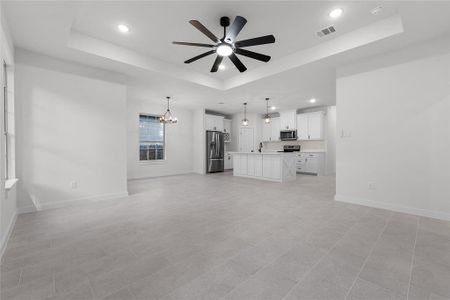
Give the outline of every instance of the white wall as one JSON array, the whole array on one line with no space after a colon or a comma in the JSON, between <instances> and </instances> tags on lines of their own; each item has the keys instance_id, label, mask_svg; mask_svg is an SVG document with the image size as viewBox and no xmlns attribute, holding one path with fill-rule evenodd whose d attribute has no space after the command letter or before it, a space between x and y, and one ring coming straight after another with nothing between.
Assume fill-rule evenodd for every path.
<instances>
[{"instance_id":1,"label":"white wall","mask_svg":"<svg viewBox=\"0 0 450 300\"><path fill-rule=\"evenodd\" d=\"M128 168L128 179L133 179L172 175L189 173L193 172L193 136L194 131L193 112L189 110L185 110L177 108L176 103L171 102L171 109L173 113L178 119L178 124L167 124L165 127L165 136L166 158L164 161L148 162L139 162L139 114L141 113L158 115L164 113L166 109L166 103L163 97L160 104L151 103L144 100L138 100L128 99L127 107L128 121L128 149L127 154Z\"/></svg>"},{"instance_id":2,"label":"white wall","mask_svg":"<svg viewBox=\"0 0 450 300\"><path fill-rule=\"evenodd\" d=\"M337 81L337 183L336 200L345 201L450 220L450 55L448 51L444 54L439 54L405 61L404 57L412 57L403 52L368 61L357 73L346 71ZM431 52L419 50L422 56ZM393 63L397 57L402 62L397 64Z\"/></svg>"},{"instance_id":3,"label":"white wall","mask_svg":"<svg viewBox=\"0 0 450 300\"><path fill-rule=\"evenodd\" d=\"M326 146L326 174L331 175L336 173L336 106L328 106L326 113L326 138L325 142Z\"/></svg>"},{"instance_id":4,"label":"white wall","mask_svg":"<svg viewBox=\"0 0 450 300\"><path fill-rule=\"evenodd\" d=\"M19 209L23 211L56 207L127 195L126 159L126 89L124 85L53 70L22 64L22 58L17 57L16 72L16 93L17 153L17 174L20 179L19 200ZM71 185L76 182L76 187Z\"/></svg>"},{"instance_id":5,"label":"white wall","mask_svg":"<svg viewBox=\"0 0 450 300\"><path fill-rule=\"evenodd\" d=\"M200 174L206 174L206 146L205 123L205 109L198 109L193 112L193 137L192 141L193 145L193 172Z\"/></svg>"},{"instance_id":6,"label":"white wall","mask_svg":"<svg viewBox=\"0 0 450 300\"><path fill-rule=\"evenodd\" d=\"M14 225L17 213L17 203L16 190L17 186L12 187L9 191L5 191L5 180L4 176L5 172L4 150L5 140L4 135L2 134L0 138L0 222L0 259L6 246L7 241ZM8 101L13 104L14 100L14 80L13 76L14 68L14 52L13 45L10 38L8 29L6 25L2 7L2 3L0 0L0 63L6 62L8 66L8 77L9 81L8 88ZM0 84L1 82L0 103L0 111L3 112L3 80L3 70L1 67ZM0 117L0 131L3 133L3 125L4 123L3 115L1 112ZM10 155L13 160L15 156L14 149L10 149L11 151ZM11 129L13 130L14 125L14 124L9 124Z\"/></svg>"}]
</instances>

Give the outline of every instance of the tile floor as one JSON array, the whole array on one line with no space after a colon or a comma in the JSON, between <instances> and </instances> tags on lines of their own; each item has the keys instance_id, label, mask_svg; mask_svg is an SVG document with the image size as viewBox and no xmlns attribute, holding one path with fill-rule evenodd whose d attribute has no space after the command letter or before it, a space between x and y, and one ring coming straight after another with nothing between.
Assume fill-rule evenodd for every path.
<instances>
[{"instance_id":1,"label":"tile floor","mask_svg":"<svg viewBox=\"0 0 450 300\"><path fill-rule=\"evenodd\" d=\"M450 299L450 226L448 222L332 201L335 189L333 177L298 176L296 182L281 184L234 177L227 173L206 176L189 175L134 181L129 184L130 197L82 206L20 215L1 264L1 293L2 299L287 299Z\"/></svg>"}]
</instances>

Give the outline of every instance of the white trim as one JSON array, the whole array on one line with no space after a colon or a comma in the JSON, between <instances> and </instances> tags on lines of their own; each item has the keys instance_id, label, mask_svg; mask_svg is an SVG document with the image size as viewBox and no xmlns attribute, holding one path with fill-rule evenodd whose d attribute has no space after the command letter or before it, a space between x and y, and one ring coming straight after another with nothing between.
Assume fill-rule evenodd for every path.
<instances>
[{"instance_id":1,"label":"white trim","mask_svg":"<svg viewBox=\"0 0 450 300\"><path fill-rule=\"evenodd\" d=\"M168 163L167 159L162 159L164 160L140 160L137 162L141 165L161 165L168 164Z\"/></svg>"},{"instance_id":2,"label":"white trim","mask_svg":"<svg viewBox=\"0 0 450 300\"><path fill-rule=\"evenodd\" d=\"M145 180L159 178L175 176L187 175L189 174L206 175L203 173L198 173L194 171L188 171L184 172L178 173L159 175L154 176L136 177L128 177L127 181L130 182L130 181Z\"/></svg>"},{"instance_id":3,"label":"white trim","mask_svg":"<svg viewBox=\"0 0 450 300\"><path fill-rule=\"evenodd\" d=\"M33 212L42 210L46 210L66 207L76 205L83 205L88 204L94 202L101 201L110 200L118 198L127 197L129 192L125 191L126 192L114 193L104 194L85 197L60 201L52 203L39 203L39 208L32 206L28 206L19 208L18 213L20 214Z\"/></svg>"},{"instance_id":4,"label":"white trim","mask_svg":"<svg viewBox=\"0 0 450 300\"><path fill-rule=\"evenodd\" d=\"M15 186L15 185L18 181L18 179L17 178L13 178L11 179L7 179L5 182L5 190L9 190Z\"/></svg>"},{"instance_id":5,"label":"white trim","mask_svg":"<svg viewBox=\"0 0 450 300\"><path fill-rule=\"evenodd\" d=\"M335 195L334 199L337 201L361 205L383 209L404 213L427 217L449 221L450 221L450 214L442 212L424 209L413 207L375 201L361 198L349 197L341 195Z\"/></svg>"},{"instance_id":6,"label":"white trim","mask_svg":"<svg viewBox=\"0 0 450 300\"><path fill-rule=\"evenodd\" d=\"M1 245L0 254L0 259L1 259L7 247L7 244L9 240L16 222L17 216L18 214L16 210L7 229L7 233L6 234L1 241L0 247Z\"/></svg>"}]
</instances>

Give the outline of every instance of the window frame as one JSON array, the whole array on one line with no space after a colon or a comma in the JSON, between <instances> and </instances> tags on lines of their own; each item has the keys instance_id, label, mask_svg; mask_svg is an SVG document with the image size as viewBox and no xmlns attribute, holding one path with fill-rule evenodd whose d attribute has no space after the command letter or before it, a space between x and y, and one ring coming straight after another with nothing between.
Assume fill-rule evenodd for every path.
<instances>
[{"instance_id":1,"label":"window frame","mask_svg":"<svg viewBox=\"0 0 450 300\"><path fill-rule=\"evenodd\" d=\"M163 159L145 160L141 160L140 155L140 147L141 143L140 136L140 128L139 126L140 122L140 118L141 116L145 116L154 117L159 119L162 115L147 113L142 113L142 112L138 114L138 137L137 135L138 143L138 162L141 164L165 164L167 160L166 136L166 125L165 123L161 124L163 125L163 142L162 140L164 150L163 151Z\"/></svg>"},{"instance_id":2,"label":"window frame","mask_svg":"<svg viewBox=\"0 0 450 300\"><path fill-rule=\"evenodd\" d=\"M9 141L8 124L9 120L8 113L8 89L7 70L7 66L6 62L2 59L3 85L3 122L3 132L5 143L3 148L4 152L4 157L5 167L5 174L4 174L5 181L10 179L10 172Z\"/></svg>"}]
</instances>

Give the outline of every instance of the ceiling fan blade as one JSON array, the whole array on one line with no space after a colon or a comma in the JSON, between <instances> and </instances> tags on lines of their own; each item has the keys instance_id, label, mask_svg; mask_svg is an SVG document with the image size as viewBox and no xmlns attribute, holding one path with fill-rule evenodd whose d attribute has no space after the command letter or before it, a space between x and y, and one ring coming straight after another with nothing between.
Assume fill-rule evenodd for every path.
<instances>
[{"instance_id":1,"label":"ceiling fan blade","mask_svg":"<svg viewBox=\"0 0 450 300\"><path fill-rule=\"evenodd\" d=\"M236 47L246 47L259 45L273 43L275 42L275 37L272 35L266 35L268 36L263 36L255 38L245 40L237 41L235 44Z\"/></svg>"},{"instance_id":2,"label":"ceiling fan blade","mask_svg":"<svg viewBox=\"0 0 450 300\"><path fill-rule=\"evenodd\" d=\"M244 18L240 16L236 16L236 17L229 29L227 34L225 38L225 41L230 43L234 42L237 36L247 22L248 21Z\"/></svg>"},{"instance_id":3,"label":"ceiling fan blade","mask_svg":"<svg viewBox=\"0 0 450 300\"><path fill-rule=\"evenodd\" d=\"M233 63L238 69L241 72L243 72L247 70L247 69L243 63L240 60L233 52L229 57L230 59Z\"/></svg>"},{"instance_id":4,"label":"ceiling fan blade","mask_svg":"<svg viewBox=\"0 0 450 300\"><path fill-rule=\"evenodd\" d=\"M206 52L194 57L190 59L185 61L184 63L188 64L202 58L212 54L215 53L215 50L211 50L211 51Z\"/></svg>"},{"instance_id":5,"label":"ceiling fan blade","mask_svg":"<svg viewBox=\"0 0 450 300\"><path fill-rule=\"evenodd\" d=\"M217 72L220 64L221 64L222 60L223 60L223 56L217 55L216 59L212 67L210 72Z\"/></svg>"},{"instance_id":6,"label":"ceiling fan blade","mask_svg":"<svg viewBox=\"0 0 450 300\"><path fill-rule=\"evenodd\" d=\"M214 47L214 45L208 44L199 43L183 42L177 42L175 41L171 43L174 43L172 44L183 45L189 46L206 47L210 48Z\"/></svg>"},{"instance_id":7,"label":"ceiling fan blade","mask_svg":"<svg viewBox=\"0 0 450 300\"><path fill-rule=\"evenodd\" d=\"M243 55L257 60L259 60L264 62L268 62L271 58L271 57L266 55L243 49L237 48L235 50L236 55L237 54Z\"/></svg>"},{"instance_id":8,"label":"ceiling fan blade","mask_svg":"<svg viewBox=\"0 0 450 300\"><path fill-rule=\"evenodd\" d=\"M211 32L202 24L197 20L190 20L189 23L191 24L200 31L208 37L213 41L216 43L219 42L219 39Z\"/></svg>"}]
</instances>

